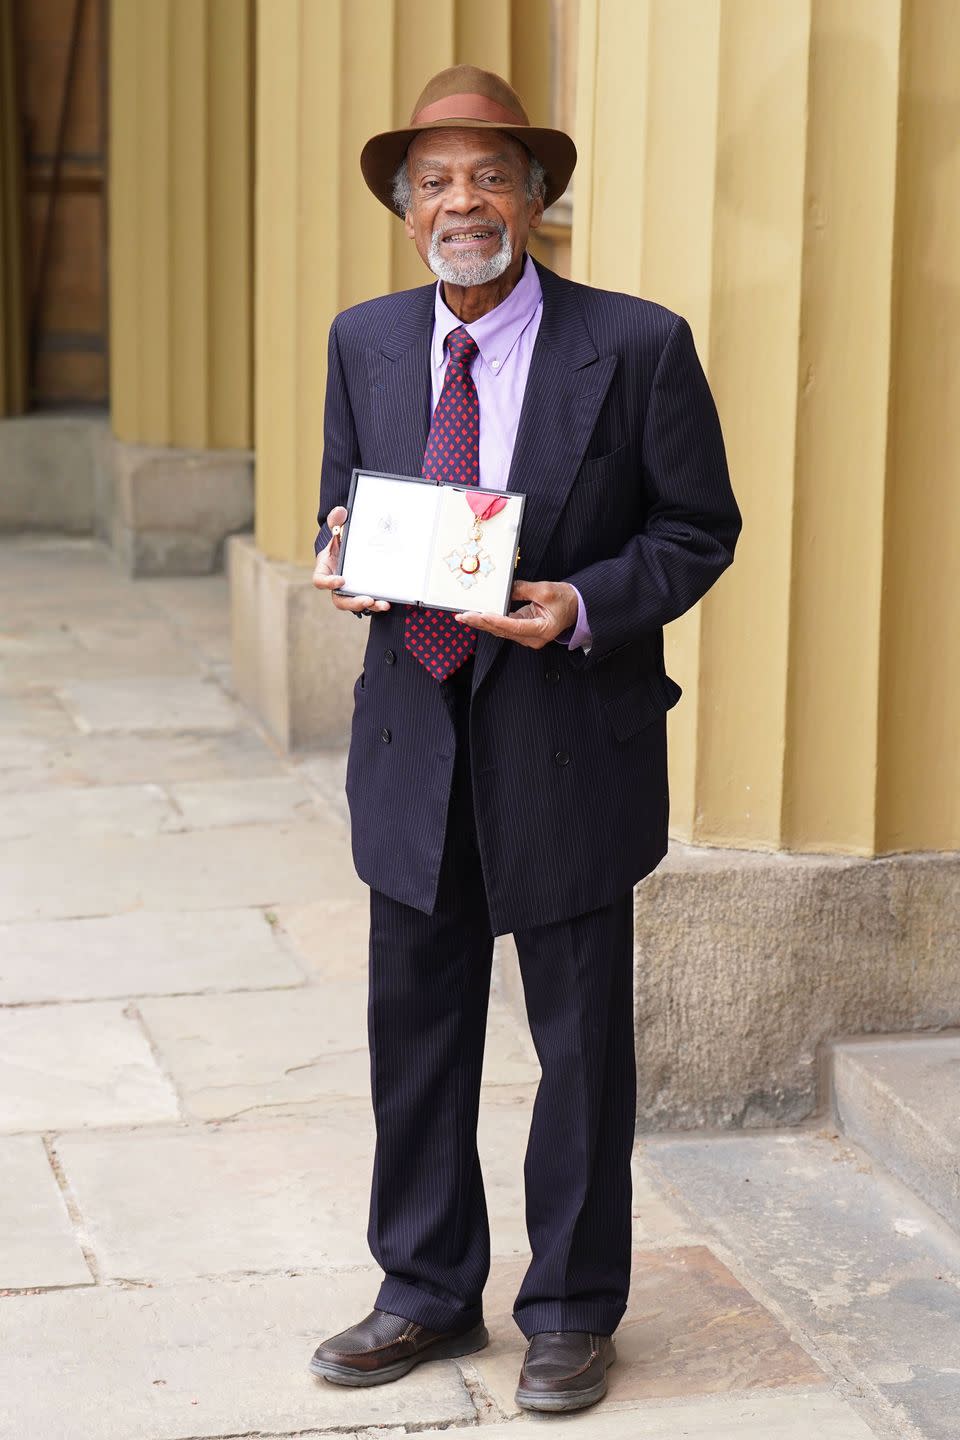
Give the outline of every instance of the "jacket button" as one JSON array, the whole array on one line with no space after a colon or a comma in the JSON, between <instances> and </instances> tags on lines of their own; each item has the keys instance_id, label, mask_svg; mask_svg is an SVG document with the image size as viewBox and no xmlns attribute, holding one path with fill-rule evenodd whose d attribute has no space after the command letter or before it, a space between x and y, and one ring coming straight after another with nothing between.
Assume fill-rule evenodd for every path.
<instances>
[{"instance_id":1,"label":"jacket button","mask_svg":"<svg viewBox=\"0 0 960 1440\"><path fill-rule=\"evenodd\" d=\"M569 754L565 751L558 751L554 757L556 765L563 767L569 764L570 758Z\"/></svg>"},{"instance_id":2,"label":"jacket button","mask_svg":"<svg viewBox=\"0 0 960 1440\"><path fill-rule=\"evenodd\" d=\"M390 743L392 736L389 728L384 727L380 733L381 740L385 743Z\"/></svg>"},{"instance_id":3,"label":"jacket button","mask_svg":"<svg viewBox=\"0 0 960 1440\"><path fill-rule=\"evenodd\" d=\"M557 684L560 680L560 672L555 669L550 669L545 672L545 681L550 684Z\"/></svg>"},{"instance_id":4,"label":"jacket button","mask_svg":"<svg viewBox=\"0 0 960 1440\"><path fill-rule=\"evenodd\" d=\"M384 658L387 665L394 665L397 657L391 649L386 650Z\"/></svg>"}]
</instances>

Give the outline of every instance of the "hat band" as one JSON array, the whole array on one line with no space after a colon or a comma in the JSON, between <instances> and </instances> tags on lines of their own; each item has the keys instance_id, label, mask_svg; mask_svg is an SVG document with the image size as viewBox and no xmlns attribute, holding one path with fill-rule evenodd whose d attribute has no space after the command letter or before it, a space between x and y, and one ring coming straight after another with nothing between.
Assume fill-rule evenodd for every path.
<instances>
[{"instance_id":1,"label":"hat band","mask_svg":"<svg viewBox=\"0 0 960 1440\"><path fill-rule=\"evenodd\" d=\"M411 126L424 125L443 120L471 120L497 124L509 124L515 126L527 126L526 116L516 114L493 100L480 94L452 94L424 107L411 118Z\"/></svg>"}]
</instances>

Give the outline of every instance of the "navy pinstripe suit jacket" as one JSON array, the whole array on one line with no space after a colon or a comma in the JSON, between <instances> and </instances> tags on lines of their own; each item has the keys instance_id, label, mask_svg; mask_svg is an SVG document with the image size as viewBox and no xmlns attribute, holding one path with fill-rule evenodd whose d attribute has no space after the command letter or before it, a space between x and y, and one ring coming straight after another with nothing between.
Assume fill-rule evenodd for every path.
<instances>
[{"instance_id":1,"label":"navy pinstripe suit jacket","mask_svg":"<svg viewBox=\"0 0 960 1440\"><path fill-rule=\"evenodd\" d=\"M471 752L477 834L494 932L520 930L589 911L621 895L659 862L667 848L666 714L681 692L664 671L662 627L695 604L732 560L742 520L730 486L717 413L686 321L654 302L571 283L538 265L544 300L507 487L527 495L518 578L571 581L584 597L594 643L588 656L554 643L539 652L480 633L472 681ZM372 617L363 672L358 678L347 779L355 863L362 879L388 896L429 913L433 908L444 841L455 748L450 711L436 681L403 650L403 606ZM330 540L324 517L347 498L352 467L419 475L430 421L430 354L434 285L365 302L338 315L330 333L317 551Z\"/></svg>"}]
</instances>

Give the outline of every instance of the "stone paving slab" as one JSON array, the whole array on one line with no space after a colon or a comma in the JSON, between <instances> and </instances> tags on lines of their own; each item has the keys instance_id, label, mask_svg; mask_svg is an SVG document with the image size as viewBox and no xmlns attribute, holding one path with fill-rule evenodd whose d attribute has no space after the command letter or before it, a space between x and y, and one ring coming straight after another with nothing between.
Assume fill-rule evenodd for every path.
<instances>
[{"instance_id":1,"label":"stone paving slab","mask_svg":"<svg viewBox=\"0 0 960 1440\"><path fill-rule=\"evenodd\" d=\"M71 738L77 734L75 725L51 689L40 686L8 690L0 686L0 739L14 745L18 739L35 738Z\"/></svg>"},{"instance_id":2,"label":"stone paving slab","mask_svg":"<svg viewBox=\"0 0 960 1440\"><path fill-rule=\"evenodd\" d=\"M507 1423L485 1426L476 1433L484 1440L513 1440L519 1435L562 1433L564 1440L813 1440L873 1440L873 1431L839 1395L792 1389L770 1394L686 1400L682 1402L637 1408L627 1415L607 1408L606 1401L583 1414L560 1417L527 1417ZM432 1429L420 1432L419 1440L450 1440L450 1433Z\"/></svg>"},{"instance_id":3,"label":"stone paving slab","mask_svg":"<svg viewBox=\"0 0 960 1440\"><path fill-rule=\"evenodd\" d=\"M325 978L351 978L366 975L368 962L369 915L369 892L365 889L355 898L277 906L273 913L288 945L310 970Z\"/></svg>"},{"instance_id":4,"label":"stone paving slab","mask_svg":"<svg viewBox=\"0 0 960 1440\"><path fill-rule=\"evenodd\" d=\"M142 731L218 731L234 729L241 723L241 712L217 686L204 678L151 675L97 682L75 682L59 686L56 693L82 732L118 733Z\"/></svg>"},{"instance_id":5,"label":"stone paving slab","mask_svg":"<svg viewBox=\"0 0 960 1440\"><path fill-rule=\"evenodd\" d=\"M199 654L174 640L164 632L153 639L148 650L142 650L137 654L104 648L92 649L80 643L79 637L73 636L71 645L55 654L39 645L25 646L0 658L0 684L7 688L25 688L50 682L54 676L58 688L66 683L108 689L117 684L122 684L138 664L142 666L148 654L152 680L158 683L163 680L172 686L187 683L202 683L203 661Z\"/></svg>"},{"instance_id":6,"label":"stone paving slab","mask_svg":"<svg viewBox=\"0 0 960 1440\"><path fill-rule=\"evenodd\" d=\"M280 775L260 777L240 782L234 780L177 782L168 789L180 813L179 828L193 829L318 818L332 818L325 808L317 806L316 798L310 788L294 776Z\"/></svg>"},{"instance_id":7,"label":"stone paving slab","mask_svg":"<svg viewBox=\"0 0 960 1440\"><path fill-rule=\"evenodd\" d=\"M163 1281L218 1274L370 1264L366 1230L374 1144L373 1118L368 1103L348 1101L331 1104L327 1114L303 1123L284 1119L214 1128L64 1135L57 1141L57 1152L86 1224L92 1248L106 1278ZM488 1100L482 1105L479 1136L494 1254L528 1255L524 1218L517 1201L531 1105Z\"/></svg>"},{"instance_id":8,"label":"stone paving slab","mask_svg":"<svg viewBox=\"0 0 960 1440\"><path fill-rule=\"evenodd\" d=\"M232 647L229 583L225 574L211 576L144 578L136 581L138 595L169 621L177 635L209 663L230 663Z\"/></svg>"},{"instance_id":9,"label":"stone paving slab","mask_svg":"<svg viewBox=\"0 0 960 1440\"><path fill-rule=\"evenodd\" d=\"M277 1121L268 1127L251 1126L60 1137L56 1151L86 1224L90 1244L105 1277L158 1282L212 1275L371 1264L364 1233L374 1141L372 1115L356 1103L308 1125Z\"/></svg>"},{"instance_id":10,"label":"stone paving slab","mask_svg":"<svg viewBox=\"0 0 960 1440\"><path fill-rule=\"evenodd\" d=\"M299 820L288 825L255 826L133 837L108 834L89 838L81 848L72 838L55 836L0 843L0 921L103 915L142 908L191 910L265 905L325 897L346 898L364 893L354 871L347 846L326 846L324 825Z\"/></svg>"},{"instance_id":11,"label":"stone paving slab","mask_svg":"<svg viewBox=\"0 0 960 1440\"><path fill-rule=\"evenodd\" d=\"M827 1383L822 1371L805 1351L795 1344L778 1320L752 1297L710 1250L703 1246L688 1246L666 1250L638 1251L634 1256L628 1311L617 1331L617 1361L610 1371L607 1406L632 1406L649 1400L795 1385L813 1386ZM519 1366L516 1342L523 1340L511 1312L524 1272L524 1263L501 1261L493 1265L483 1304L492 1344L470 1359L503 1416L521 1414L514 1402Z\"/></svg>"},{"instance_id":12,"label":"stone paving slab","mask_svg":"<svg viewBox=\"0 0 960 1440\"><path fill-rule=\"evenodd\" d=\"M214 575L190 577L141 577L136 580L134 587L139 598L167 616L191 636L197 629L215 629L229 636L230 628L230 605L229 580L224 573Z\"/></svg>"},{"instance_id":13,"label":"stone paving slab","mask_svg":"<svg viewBox=\"0 0 960 1440\"><path fill-rule=\"evenodd\" d=\"M693 1237L689 1215L669 1202L656 1178L651 1174L641 1150L635 1149L632 1161L632 1195L633 1243L636 1248L645 1248L652 1245L679 1244L689 1243Z\"/></svg>"},{"instance_id":14,"label":"stone paving slab","mask_svg":"<svg viewBox=\"0 0 960 1440\"><path fill-rule=\"evenodd\" d=\"M737 1256L742 1270L849 1373L850 1367L927 1440L955 1440L960 1401L960 1242L898 1182L876 1170L861 1150L829 1131L724 1138L651 1141L644 1146L646 1160Z\"/></svg>"},{"instance_id":15,"label":"stone paving slab","mask_svg":"<svg viewBox=\"0 0 960 1440\"><path fill-rule=\"evenodd\" d=\"M311 784L333 810L338 813L345 822L349 824L349 809L344 789L347 758L346 748L312 752L302 757L293 757L291 763L296 765L297 772Z\"/></svg>"},{"instance_id":16,"label":"stone paving slab","mask_svg":"<svg viewBox=\"0 0 960 1440\"><path fill-rule=\"evenodd\" d=\"M146 784L126 786L66 786L55 789L16 792L7 798L0 810L0 840L34 836L46 837L52 834L78 836L102 834L104 830L122 834L151 834L175 824L178 818L175 808L160 786Z\"/></svg>"},{"instance_id":17,"label":"stone paving slab","mask_svg":"<svg viewBox=\"0 0 960 1440\"><path fill-rule=\"evenodd\" d=\"M26 566L11 565L10 553L5 546L0 553L3 575L0 579L0 592L6 624L11 629L33 622L68 626L76 620L109 621L122 611L126 618L141 618L148 624L156 620L156 611L121 575L101 566L84 571L76 568L61 571L59 567L38 567L35 560Z\"/></svg>"},{"instance_id":18,"label":"stone paving slab","mask_svg":"<svg viewBox=\"0 0 960 1440\"><path fill-rule=\"evenodd\" d=\"M36 658L47 661L51 670L56 670L63 657L77 650L77 642L68 622L53 616L20 617L12 619L5 614L0 631L0 665L6 677L8 664L24 658Z\"/></svg>"},{"instance_id":19,"label":"stone paving slab","mask_svg":"<svg viewBox=\"0 0 960 1440\"><path fill-rule=\"evenodd\" d=\"M42 1140L34 1136L7 1136L0 1140L0 1290L33 1287L89 1285L92 1279L78 1244Z\"/></svg>"},{"instance_id":20,"label":"stone paving slab","mask_svg":"<svg viewBox=\"0 0 960 1440\"><path fill-rule=\"evenodd\" d=\"M137 1018L125 1014L121 1005L95 1003L82 1006L60 1005L0 1010L0 1132L43 1131L91 1126L128 1125L177 1119L179 1113L175 1093L155 1062Z\"/></svg>"},{"instance_id":21,"label":"stone paving slab","mask_svg":"<svg viewBox=\"0 0 960 1440\"><path fill-rule=\"evenodd\" d=\"M111 657L124 663L117 672L128 680L143 668L149 675L154 653L158 650L177 650L189 655L193 647L180 636L165 617L155 614L119 614L86 616L81 613L67 621L70 634L82 650Z\"/></svg>"},{"instance_id":22,"label":"stone paving slab","mask_svg":"<svg viewBox=\"0 0 960 1440\"><path fill-rule=\"evenodd\" d=\"M287 772L279 756L252 730L199 734L129 734L120 745L111 735L81 735L69 721L70 737L44 738L42 734L0 735L0 795L60 785L88 785L154 782L159 784L184 780L248 779L262 775L281 775Z\"/></svg>"},{"instance_id":23,"label":"stone paving slab","mask_svg":"<svg viewBox=\"0 0 960 1440\"><path fill-rule=\"evenodd\" d=\"M351 1324L367 1312L380 1275L367 1271L325 1277L281 1276L224 1283L191 1283L159 1288L100 1288L3 1299L3 1344L0 1348L0 1436L7 1440L182 1440L186 1437L284 1436L361 1430L362 1426L472 1426L477 1414L455 1362L437 1362L415 1370L395 1384L360 1389L335 1386L310 1376L306 1367L318 1340Z\"/></svg>"},{"instance_id":24,"label":"stone paving slab","mask_svg":"<svg viewBox=\"0 0 960 1440\"><path fill-rule=\"evenodd\" d=\"M50 1001L78 1001L149 995L166 995L302 985L304 975L261 909L246 908L203 911L137 911L124 915L0 925L0 1005Z\"/></svg>"},{"instance_id":25,"label":"stone paving slab","mask_svg":"<svg viewBox=\"0 0 960 1440\"><path fill-rule=\"evenodd\" d=\"M188 1112L201 1119L227 1119L254 1109L282 1114L306 1108L326 1110L337 1096L367 1098L370 1093L370 1066L367 1042L367 986L364 972L359 979L324 977L322 983L308 989L143 1001L140 1009L150 1034L182 1096ZM489 1086L533 1086L539 1078L539 1067L532 1045L504 1005L490 1005L483 1081Z\"/></svg>"}]
</instances>

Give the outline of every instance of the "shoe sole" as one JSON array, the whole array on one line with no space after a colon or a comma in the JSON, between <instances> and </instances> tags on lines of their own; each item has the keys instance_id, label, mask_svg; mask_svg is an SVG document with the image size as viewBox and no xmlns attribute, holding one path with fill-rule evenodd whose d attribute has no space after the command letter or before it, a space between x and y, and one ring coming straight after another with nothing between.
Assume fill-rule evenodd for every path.
<instances>
[{"instance_id":1,"label":"shoe sole","mask_svg":"<svg viewBox=\"0 0 960 1440\"><path fill-rule=\"evenodd\" d=\"M376 1371L358 1371L348 1366L312 1359L308 1367L312 1374L336 1384L358 1387L366 1387L390 1382L400 1378L416 1366L429 1361L462 1357L476 1352L486 1347L489 1342L489 1337L486 1327L482 1324L462 1334L438 1343L429 1349Z\"/></svg>"},{"instance_id":2,"label":"shoe sole","mask_svg":"<svg viewBox=\"0 0 960 1440\"><path fill-rule=\"evenodd\" d=\"M606 1371L615 1360L615 1354L607 1363L603 1378L587 1390L547 1392L532 1394L523 1393L518 1389L515 1395L515 1403L521 1408L528 1411L551 1413L559 1413L584 1409L600 1401L607 1393Z\"/></svg>"}]
</instances>

